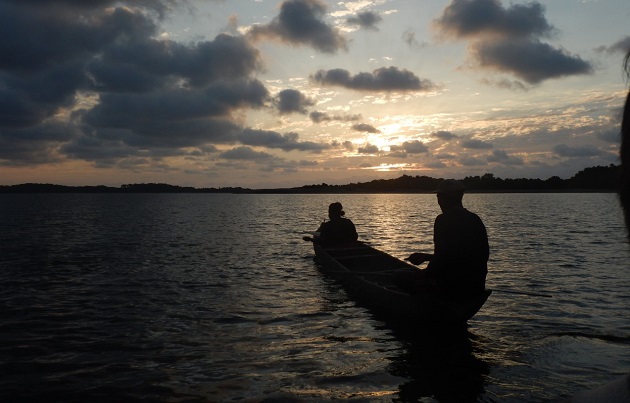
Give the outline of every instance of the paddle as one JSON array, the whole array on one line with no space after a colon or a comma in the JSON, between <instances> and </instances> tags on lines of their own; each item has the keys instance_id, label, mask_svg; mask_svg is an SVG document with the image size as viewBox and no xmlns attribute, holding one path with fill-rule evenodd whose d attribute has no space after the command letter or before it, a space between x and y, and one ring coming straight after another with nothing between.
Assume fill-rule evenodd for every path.
<instances>
[{"instance_id":1,"label":"paddle","mask_svg":"<svg viewBox=\"0 0 630 403\"><path fill-rule=\"evenodd\" d=\"M395 274L391 272L382 271L368 272L361 272L341 271L326 271L326 273L335 274L357 275L386 275L391 276Z\"/></svg>"}]
</instances>

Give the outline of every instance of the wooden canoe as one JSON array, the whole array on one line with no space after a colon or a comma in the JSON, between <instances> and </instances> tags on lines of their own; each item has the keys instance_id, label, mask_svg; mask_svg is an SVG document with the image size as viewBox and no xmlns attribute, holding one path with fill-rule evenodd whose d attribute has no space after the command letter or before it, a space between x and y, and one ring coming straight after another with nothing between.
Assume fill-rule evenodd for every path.
<instances>
[{"instance_id":1,"label":"wooden canoe","mask_svg":"<svg viewBox=\"0 0 630 403\"><path fill-rule=\"evenodd\" d=\"M350 295L360 303L389 319L411 323L436 322L446 324L464 324L478 312L484 304L492 291L487 289L483 294L469 299L457 300L435 295L410 294L401 290L393 281L393 277L387 272L410 270L419 270L417 267L361 242L354 242L342 246L324 247L314 243L315 254L321 270L337 278L344 286Z\"/></svg>"}]
</instances>

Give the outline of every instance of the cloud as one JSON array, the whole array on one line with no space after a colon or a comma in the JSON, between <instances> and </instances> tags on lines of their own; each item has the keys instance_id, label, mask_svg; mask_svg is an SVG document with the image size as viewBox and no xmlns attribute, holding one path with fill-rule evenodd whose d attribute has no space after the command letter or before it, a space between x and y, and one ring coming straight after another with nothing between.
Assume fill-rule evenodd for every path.
<instances>
[{"instance_id":1,"label":"cloud","mask_svg":"<svg viewBox=\"0 0 630 403\"><path fill-rule=\"evenodd\" d=\"M362 147L358 147L357 151L362 154L378 154L379 152L379 148L375 145L374 145L367 143L366 145Z\"/></svg>"},{"instance_id":2,"label":"cloud","mask_svg":"<svg viewBox=\"0 0 630 403\"><path fill-rule=\"evenodd\" d=\"M591 64L576 56L572 55L561 49L557 49L545 43L529 40L508 40L504 41L480 42L471 48L480 67L494 69L499 71L511 73L531 84L536 84L547 79L580 74L590 74L593 70Z\"/></svg>"},{"instance_id":3,"label":"cloud","mask_svg":"<svg viewBox=\"0 0 630 403\"><path fill-rule=\"evenodd\" d=\"M504 150L493 150L491 155L487 158L489 162L495 162L504 164L509 165L523 165L524 163L523 159L519 157L511 156Z\"/></svg>"},{"instance_id":4,"label":"cloud","mask_svg":"<svg viewBox=\"0 0 630 403\"><path fill-rule=\"evenodd\" d=\"M418 48L422 47L427 46L426 42L421 43L417 40L415 31L407 30L402 34L402 38L403 40L409 47L414 48Z\"/></svg>"},{"instance_id":5,"label":"cloud","mask_svg":"<svg viewBox=\"0 0 630 403\"><path fill-rule=\"evenodd\" d=\"M352 25L356 25L362 27L360 28L378 31L377 24L381 22L383 19L381 16L373 12L360 12L355 16L347 18L346 22Z\"/></svg>"},{"instance_id":6,"label":"cloud","mask_svg":"<svg viewBox=\"0 0 630 403\"><path fill-rule=\"evenodd\" d=\"M593 146L571 146L564 144L559 144L553 147L553 152L559 156L572 158L577 157L591 157L598 156L602 154L600 150Z\"/></svg>"},{"instance_id":7,"label":"cloud","mask_svg":"<svg viewBox=\"0 0 630 403\"><path fill-rule=\"evenodd\" d=\"M261 161L265 161L274 159L275 157L269 153L261 152L256 151L249 147L242 146L224 152L218 155L221 158L231 160L240 160Z\"/></svg>"},{"instance_id":8,"label":"cloud","mask_svg":"<svg viewBox=\"0 0 630 403\"><path fill-rule=\"evenodd\" d=\"M24 166L42 163L58 162L62 157L56 151L59 142L69 141L77 135L78 130L59 122L50 121L38 127L30 128L22 128L9 131L0 132L0 164L5 165ZM5 161L11 161L11 164L6 162L2 163L3 159Z\"/></svg>"},{"instance_id":9,"label":"cloud","mask_svg":"<svg viewBox=\"0 0 630 403\"><path fill-rule=\"evenodd\" d=\"M398 91L402 92L413 91L433 91L436 87L432 82L426 79L420 79L415 74L408 70L392 66L376 69L371 73L363 72L352 76L349 71L342 69L320 70L310 76L311 81L324 86L338 86L359 91L374 91L391 92Z\"/></svg>"},{"instance_id":10,"label":"cloud","mask_svg":"<svg viewBox=\"0 0 630 403\"><path fill-rule=\"evenodd\" d=\"M281 114L296 113L306 114L308 112L306 108L307 107L315 105L315 101L307 97L298 90L288 89L280 92L275 99L275 103L278 110Z\"/></svg>"},{"instance_id":11,"label":"cloud","mask_svg":"<svg viewBox=\"0 0 630 403\"><path fill-rule=\"evenodd\" d=\"M499 0L453 0L445 9L441 17L435 20L434 23L440 32L456 39L467 38L475 38L481 35L506 37L511 39L535 36L548 36L555 30L547 21L544 15L544 6L536 1L526 4L514 4L505 9Z\"/></svg>"},{"instance_id":12,"label":"cloud","mask_svg":"<svg viewBox=\"0 0 630 403\"><path fill-rule=\"evenodd\" d=\"M159 83L170 82L174 79L184 79L189 86L198 88L220 80L236 80L249 75L262 67L259 52L243 38L220 33L213 41L201 41L190 46L167 40L158 40L142 37L131 40L118 42L104 49L104 53L93 58L88 67L88 71L98 89L108 91L136 91L132 83L140 78L140 83L146 81ZM152 90L151 86L143 85L138 90Z\"/></svg>"},{"instance_id":13,"label":"cloud","mask_svg":"<svg viewBox=\"0 0 630 403\"><path fill-rule=\"evenodd\" d=\"M280 6L280 14L273 19L271 23L264 25L257 25L251 28L247 35L251 40L271 39L294 45L309 45L318 50L325 53L333 53L347 49L347 41L338 30L323 21L327 7L321 0L285 0Z\"/></svg>"},{"instance_id":14,"label":"cloud","mask_svg":"<svg viewBox=\"0 0 630 403\"><path fill-rule=\"evenodd\" d=\"M258 146L263 146L269 148L275 148L287 151L291 151L293 150L318 152L330 148L329 145L312 142L298 142L299 135L296 133L288 133L283 135L277 132L261 130L245 129L242 133L236 136L236 139L245 145Z\"/></svg>"},{"instance_id":15,"label":"cloud","mask_svg":"<svg viewBox=\"0 0 630 403\"><path fill-rule=\"evenodd\" d=\"M394 145L390 146L391 153L387 156L398 158L406 158L410 154L417 154L426 153L429 151L427 146L422 142L418 140L414 140L410 141L406 141L399 145Z\"/></svg>"},{"instance_id":16,"label":"cloud","mask_svg":"<svg viewBox=\"0 0 630 403\"><path fill-rule=\"evenodd\" d=\"M486 165L485 161L482 160L474 157L465 157L460 161L462 165L467 166L481 166Z\"/></svg>"},{"instance_id":17,"label":"cloud","mask_svg":"<svg viewBox=\"0 0 630 403\"><path fill-rule=\"evenodd\" d=\"M448 141L459 138L458 137L458 136L449 131L438 131L431 133L431 137L437 138L443 140Z\"/></svg>"},{"instance_id":18,"label":"cloud","mask_svg":"<svg viewBox=\"0 0 630 403\"><path fill-rule=\"evenodd\" d=\"M472 149L488 149L493 148L492 144L481 140L475 139L471 139L469 140L465 140L461 141L461 145L463 148Z\"/></svg>"},{"instance_id":19,"label":"cloud","mask_svg":"<svg viewBox=\"0 0 630 403\"><path fill-rule=\"evenodd\" d=\"M315 123L319 123L333 121L337 121L348 122L360 120L363 117L359 114L351 115L331 115L327 113L318 111L312 111L309 116L311 120Z\"/></svg>"},{"instance_id":20,"label":"cloud","mask_svg":"<svg viewBox=\"0 0 630 403\"><path fill-rule=\"evenodd\" d=\"M625 54L630 51L630 35L628 35L614 43L614 44L608 47L606 46L602 46L596 49L596 50L601 52L605 51L609 53L620 53Z\"/></svg>"},{"instance_id":21,"label":"cloud","mask_svg":"<svg viewBox=\"0 0 630 403\"><path fill-rule=\"evenodd\" d=\"M402 145L402 149L403 147L404 151L410 154L426 153L428 150L427 146L422 142L417 140L412 140L414 141L405 141Z\"/></svg>"},{"instance_id":22,"label":"cloud","mask_svg":"<svg viewBox=\"0 0 630 403\"><path fill-rule=\"evenodd\" d=\"M526 4L514 4L504 8L499 0L452 0L441 16L434 21L434 26L439 34L447 38L457 40L465 39L470 41L469 54L472 60L472 67L481 69L498 71L514 75L530 84L537 84L545 80L573 75L590 74L594 69L591 63L563 49L541 42L540 38L549 38L555 35L555 29L546 19L544 6L536 1ZM528 89L521 83L494 79L487 82L503 88L522 90Z\"/></svg>"},{"instance_id":23,"label":"cloud","mask_svg":"<svg viewBox=\"0 0 630 403\"><path fill-rule=\"evenodd\" d=\"M497 87L498 88L509 89L509 90L526 92L531 88L523 83L519 81L515 80L511 80L503 78L493 79L483 78L479 81L484 84Z\"/></svg>"},{"instance_id":24,"label":"cloud","mask_svg":"<svg viewBox=\"0 0 630 403\"><path fill-rule=\"evenodd\" d=\"M370 124L360 123L361 124L356 124L352 126L352 129L356 131L371 133L380 133L380 131Z\"/></svg>"},{"instance_id":25,"label":"cloud","mask_svg":"<svg viewBox=\"0 0 630 403\"><path fill-rule=\"evenodd\" d=\"M355 148L354 144L350 141L344 141L341 143L340 143L337 141L333 141L332 146L336 146L334 147L340 146L344 149L348 151L353 151Z\"/></svg>"},{"instance_id":26,"label":"cloud","mask_svg":"<svg viewBox=\"0 0 630 403\"><path fill-rule=\"evenodd\" d=\"M604 130L597 133L596 136L599 139L612 144L619 144L621 136L619 128L613 128L615 129Z\"/></svg>"},{"instance_id":27,"label":"cloud","mask_svg":"<svg viewBox=\"0 0 630 403\"><path fill-rule=\"evenodd\" d=\"M240 110L263 108L271 98L265 86L252 76L263 67L259 53L245 38L221 34L212 39L186 44L160 38L157 24L165 11L179 1L72 1L47 2L46 1L0 1L0 23L5 29L0 30L0 106L0 140L5 164L44 163L69 157L93 161L99 166L116 164L116 159L186 155L185 147L210 147L212 143L235 144L243 129L235 118ZM276 148L314 150L321 146L305 143L270 143Z\"/></svg>"},{"instance_id":28,"label":"cloud","mask_svg":"<svg viewBox=\"0 0 630 403\"><path fill-rule=\"evenodd\" d=\"M101 95L99 103L83 114L82 121L90 126L85 128L86 132L97 128L97 133L110 137L111 133L100 129L118 130L119 141L140 147L186 147L195 146L208 142L229 143L235 141L235 135L241 130L237 124L232 121L232 112L242 108L261 108L268 97L267 89L257 80L242 80L237 82L220 82L201 90L187 89L166 89L141 94L115 93L105 93Z\"/></svg>"}]
</instances>

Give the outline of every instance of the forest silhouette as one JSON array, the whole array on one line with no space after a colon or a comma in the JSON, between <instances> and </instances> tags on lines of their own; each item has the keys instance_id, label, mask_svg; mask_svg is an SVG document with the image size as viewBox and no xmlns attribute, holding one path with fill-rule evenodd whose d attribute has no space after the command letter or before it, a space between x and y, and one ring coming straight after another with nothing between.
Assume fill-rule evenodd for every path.
<instances>
[{"instance_id":1,"label":"forest silhouette","mask_svg":"<svg viewBox=\"0 0 630 403\"><path fill-rule=\"evenodd\" d=\"M324 183L288 188L262 189L253 189L238 187L206 188L185 187L160 183L125 184L119 187L97 186L68 186L62 185L30 183L0 186L0 193L228 193L275 194L292 193L296 194L339 193L428 193L434 191L445 178L434 178L426 176L417 176L403 175L394 179L380 179L367 182L338 185L331 185ZM469 193L512 192L613 192L617 191L619 184L620 166L612 164L611 165L590 167L580 171L567 180L554 175L546 180L538 179L503 179L488 173L481 176L468 176L462 179Z\"/></svg>"}]
</instances>

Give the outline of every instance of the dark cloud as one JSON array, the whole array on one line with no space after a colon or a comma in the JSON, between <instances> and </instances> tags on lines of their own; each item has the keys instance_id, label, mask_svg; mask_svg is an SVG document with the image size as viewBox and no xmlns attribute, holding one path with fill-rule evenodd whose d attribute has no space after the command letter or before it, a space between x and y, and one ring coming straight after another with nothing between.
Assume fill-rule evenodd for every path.
<instances>
[{"instance_id":1,"label":"dark cloud","mask_svg":"<svg viewBox=\"0 0 630 403\"><path fill-rule=\"evenodd\" d=\"M278 110L281 114L298 113L305 114L309 111L305 108L315 105L315 101L307 97L298 90L288 89L280 92L275 99L275 103Z\"/></svg>"},{"instance_id":2,"label":"dark cloud","mask_svg":"<svg viewBox=\"0 0 630 403\"><path fill-rule=\"evenodd\" d=\"M610 46L602 46L596 49L598 51L605 51L609 53L618 53L625 54L630 51L630 35L619 40Z\"/></svg>"},{"instance_id":3,"label":"dark cloud","mask_svg":"<svg viewBox=\"0 0 630 403\"><path fill-rule=\"evenodd\" d=\"M132 41L127 41L110 46L103 55L95 58L88 67L88 71L101 91L134 91L134 87L128 83L141 77L161 83L183 79L191 87L201 87L222 80L235 80L249 75L261 67L259 52L242 38L220 33L213 41L205 41L192 45L184 45L171 41L147 39L140 38ZM150 90L150 87L142 86L139 90Z\"/></svg>"},{"instance_id":4,"label":"dark cloud","mask_svg":"<svg viewBox=\"0 0 630 403\"><path fill-rule=\"evenodd\" d=\"M498 71L515 75L530 84L537 84L547 79L558 78L571 75L588 74L594 70L592 64L576 55L572 55L562 48L552 46L540 41L541 38L550 38L555 32L554 28L546 19L544 6L538 2L512 5L504 8L499 0L452 0L443 13L434 23L439 33L451 39L465 39L471 41L470 49L474 67ZM499 87L520 90L528 89L523 83L493 79L490 83Z\"/></svg>"},{"instance_id":5,"label":"dark cloud","mask_svg":"<svg viewBox=\"0 0 630 403\"><path fill-rule=\"evenodd\" d=\"M428 150L427 146L422 142L417 140L413 140L411 141L407 141L402 144L402 149L403 147L404 151L410 154L426 153Z\"/></svg>"},{"instance_id":6,"label":"dark cloud","mask_svg":"<svg viewBox=\"0 0 630 403\"><path fill-rule=\"evenodd\" d=\"M409 154L403 151L402 151L401 147L393 147L390 149L390 153L387 154L387 157L393 158L397 158L401 159L408 158Z\"/></svg>"},{"instance_id":7,"label":"dark cloud","mask_svg":"<svg viewBox=\"0 0 630 403\"><path fill-rule=\"evenodd\" d=\"M402 38L405 43L411 47L419 47L422 45L417 41L416 37L416 33L414 31L408 30L403 33Z\"/></svg>"},{"instance_id":8,"label":"dark cloud","mask_svg":"<svg viewBox=\"0 0 630 403\"><path fill-rule=\"evenodd\" d=\"M443 140L448 141L459 138L458 137L458 136L449 131L438 131L431 133L431 137L437 138Z\"/></svg>"},{"instance_id":9,"label":"dark cloud","mask_svg":"<svg viewBox=\"0 0 630 403\"><path fill-rule=\"evenodd\" d=\"M311 81L323 85L339 86L359 91L382 91L386 92L395 91L430 91L435 89L436 87L431 81L419 78L413 73L405 69L400 70L396 67L392 66L377 69L370 73L365 72L352 76L349 71L342 69L320 70L310 77Z\"/></svg>"},{"instance_id":10,"label":"dark cloud","mask_svg":"<svg viewBox=\"0 0 630 403\"><path fill-rule=\"evenodd\" d=\"M471 149L488 149L493 148L492 144L481 140L475 139L472 139L468 140L463 140L460 145L464 148Z\"/></svg>"},{"instance_id":11,"label":"dark cloud","mask_svg":"<svg viewBox=\"0 0 630 403\"><path fill-rule=\"evenodd\" d=\"M597 133L596 136L599 139L612 144L619 144L621 136L619 128L612 128L614 129L605 130Z\"/></svg>"},{"instance_id":12,"label":"dark cloud","mask_svg":"<svg viewBox=\"0 0 630 403\"><path fill-rule=\"evenodd\" d=\"M310 119L315 123L319 123L333 121L350 122L359 120L363 117L359 114L353 115L331 115L327 113L318 111L310 112Z\"/></svg>"},{"instance_id":13,"label":"dark cloud","mask_svg":"<svg viewBox=\"0 0 630 403\"><path fill-rule=\"evenodd\" d=\"M429 151L427 146L422 142L418 140L414 140L410 141L406 141L399 145L393 145L389 147L391 152L388 156L399 158L406 158L410 154L417 154L426 153Z\"/></svg>"},{"instance_id":14,"label":"dark cloud","mask_svg":"<svg viewBox=\"0 0 630 403\"><path fill-rule=\"evenodd\" d=\"M395 152L402 151L408 154L420 154L428 152L429 150L425 144L421 141L417 140L410 141L406 141L398 146L390 146L391 151Z\"/></svg>"},{"instance_id":15,"label":"dark cloud","mask_svg":"<svg viewBox=\"0 0 630 403\"><path fill-rule=\"evenodd\" d=\"M121 8L117 8L112 11L94 10L77 10L75 15L71 9L55 7L56 2L33 2L27 5L21 2L9 3L5 1L0 4L0 24L3 28L0 32L0 52L3 56L0 60L0 69L17 72L37 71L55 64L83 60L118 40L134 37L148 37L154 34L157 28L154 22L139 12Z\"/></svg>"},{"instance_id":16,"label":"dark cloud","mask_svg":"<svg viewBox=\"0 0 630 403\"><path fill-rule=\"evenodd\" d=\"M369 144L369 143L362 147L358 147L357 151L362 154L378 154L379 152L379 148L375 145Z\"/></svg>"},{"instance_id":17,"label":"dark cloud","mask_svg":"<svg viewBox=\"0 0 630 403\"><path fill-rule=\"evenodd\" d=\"M258 146L263 146L269 148L274 148L281 149L285 151L291 151L293 150L319 152L331 147L328 145L312 142L298 142L299 135L296 133L281 134L276 132L261 130L245 129L241 134L237 136L237 140L245 145Z\"/></svg>"},{"instance_id":18,"label":"dark cloud","mask_svg":"<svg viewBox=\"0 0 630 403\"><path fill-rule=\"evenodd\" d=\"M498 88L507 89L515 91L519 91L524 92L529 91L530 87L521 82L516 80L502 79L501 78L497 79L492 79L484 78L479 80L484 84L497 87Z\"/></svg>"},{"instance_id":19,"label":"dark cloud","mask_svg":"<svg viewBox=\"0 0 630 403\"><path fill-rule=\"evenodd\" d=\"M488 162L495 162L504 164L509 165L522 165L524 162L522 158L509 155L506 151L502 150L493 150L491 154L488 158Z\"/></svg>"},{"instance_id":20,"label":"dark cloud","mask_svg":"<svg viewBox=\"0 0 630 403\"><path fill-rule=\"evenodd\" d=\"M354 144L350 141L345 141L341 143L340 143L336 140L332 142L332 146L337 147L341 147L348 151L353 151L355 147L354 148Z\"/></svg>"},{"instance_id":21,"label":"dark cloud","mask_svg":"<svg viewBox=\"0 0 630 403\"><path fill-rule=\"evenodd\" d=\"M377 24L381 22L383 19L381 16L373 12L363 12L353 16L346 19L347 23L354 25L360 26L362 28L367 29L379 31L378 30Z\"/></svg>"},{"instance_id":22,"label":"dark cloud","mask_svg":"<svg viewBox=\"0 0 630 403\"><path fill-rule=\"evenodd\" d=\"M460 161L462 165L467 166L481 166L486 165L486 162L480 159L473 157L465 157Z\"/></svg>"},{"instance_id":23,"label":"dark cloud","mask_svg":"<svg viewBox=\"0 0 630 403\"><path fill-rule=\"evenodd\" d=\"M254 40L265 39L277 40L294 45L309 45L322 52L329 53L335 53L340 50L347 50L346 40L339 31L323 21L327 7L321 0L285 0L281 5L279 14L270 24L254 26L248 33L248 37Z\"/></svg>"},{"instance_id":24,"label":"dark cloud","mask_svg":"<svg viewBox=\"0 0 630 403\"><path fill-rule=\"evenodd\" d=\"M356 131L371 133L380 133L380 131L370 124L360 123L361 124L356 124L352 126L352 129Z\"/></svg>"},{"instance_id":25,"label":"dark cloud","mask_svg":"<svg viewBox=\"0 0 630 403\"><path fill-rule=\"evenodd\" d=\"M571 146L564 144L560 144L553 147L554 153L562 157L591 157L598 156L602 154L600 150L593 146Z\"/></svg>"},{"instance_id":26,"label":"dark cloud","mask_svg":"<svg viewBox=\"0 0 630 403\"><path fill-rule=\"evenodd\" d=\"M432 161L434 162L429 162L424 165L428 168L431 168L438 169L447 167L447 165L440 161Z\"/></svg>"},{"instance_id":27,"label":"dark cloud","mask_svg":"<svg viewBox=\"0 0 630 403\"><path fill-rule=\"evenodd\" d=\"M593 71L591 64L577 56L571 55L562 49L558 49L544 43L532 40L507 40L505 41L498 41L480 42L473 46L473 52L480 66L486 68L494 69L499 71L511 73L531 84L536 84L547 79L580 74L587 74Z\"/></svg>"},{"instance_id":28,"label":"dark cloud","mask_svg":"<svg viewBox=\"0 0 630 403\"><path fill-rule=\"evenodd\" d=\"M238 110L264 107L270 99L267 89L252 75L261 68L260 54L244 38L222 34L211 40L187 44L158 39L158 20L166 10L179 1L34 1L5 1L0 2L0 52L0 144L4 144L2 160L15 165L36 162L43 163L67 156L95 162L99 166L116 164L116 158L141 158L186 154L181 148L205 146L209 143L235 144L243 130L234 118ZM59 114L74 111L67 122L54 124ZM316 149L314 145L300 145L295 148ZM60 136L61 126L67 135Z\"/></svg>"},{"instance_id":29,"label":"dark cloud","mask_svg":"<svg viewBox=\"0 0 630 403\"><path fill-rule=\"evenodd\" d=\"M62 108L71 107L75 102L76 90L87 85L88 80L82 73L81 67L77 63L69 62L56 64L47 69L35 72L13 74L0 71L0 129L30 127L41 123L53 116Z\"/></svg>"},{"instance_id":30,"label":"dark cloud","mask_svg":"<svg viewBox=\"0 0 630 403\"><path fill-rule=\"evenodd\" d=\"M242 146L224 152L218 155L221 158L231 160L239 160L258 161L262 161L271 160L275 158L274 156L268 153L256 151L249 147Z\"/></svg>"},{"instance_id":31,"label":"dark cloud","mask_svg":"<svg viewBox=\"0 0 630 403\"><path fill-rule=\"evenodd\" d=\"M444 10L443 15L434 21L440 31L457 39L461 38L476 37L481 35L517 38L536 36L548 36L553 32L553 28L547 21L544 15L544 6L536 1L526 4L514 4L505 9L499 0L453 0Z\"/></svg>"},{"instance_id":32,"label":"dark cloud","mask_svg":"<svg viewBox=\"0 0 630 403\"><path fill-rule=\"evenodd\" d=\"M24 166L43 163L58 162L61 158L57 151L58 145L61 142L69 141L80 133L77 128L71 127L60 122L47 122L38 127L23 128L6 131L0 131L0 165L5 165ZM10 165L7 161L11 161Z\"/></svg>"},{"instance_id":33,"label":"dark cloud","mask_svg":"<svg viewBox=\"0 0 630 403\"><path fill-rule=\"evenodd\" d=\"M101 96L100 103L88 112L86 116L86 122L98 127L133 127L146 123L150 120L169 121L213 117L228 117L234 109L246 107L262 107L268 96L266 88L258 80L242 80L235 82L220 82L201 90L183 89L167 89L145 93L137 94L106 93Z\"/></svg>"},{"instance_id":34,"label":"dark cloud","mask_svg":"<svg viewBox=\"0 0 630 403\"><path fill-rule=\"evenodd\" d=\"M200 145L206 142L228 143L236 141L235 135L242 130L230 119L234 111L241 108L255 108L263 106L268 94L262 84L256 80L242 80L238 82L221 82L201 90L185 89L167 89L145 93L106 93L101 95L100 103L85 113L82 120L100 133L109 133L101 129L117 130L121 141L127 144L142 147L187 147Z\"/></svg>"}]
</instances>

